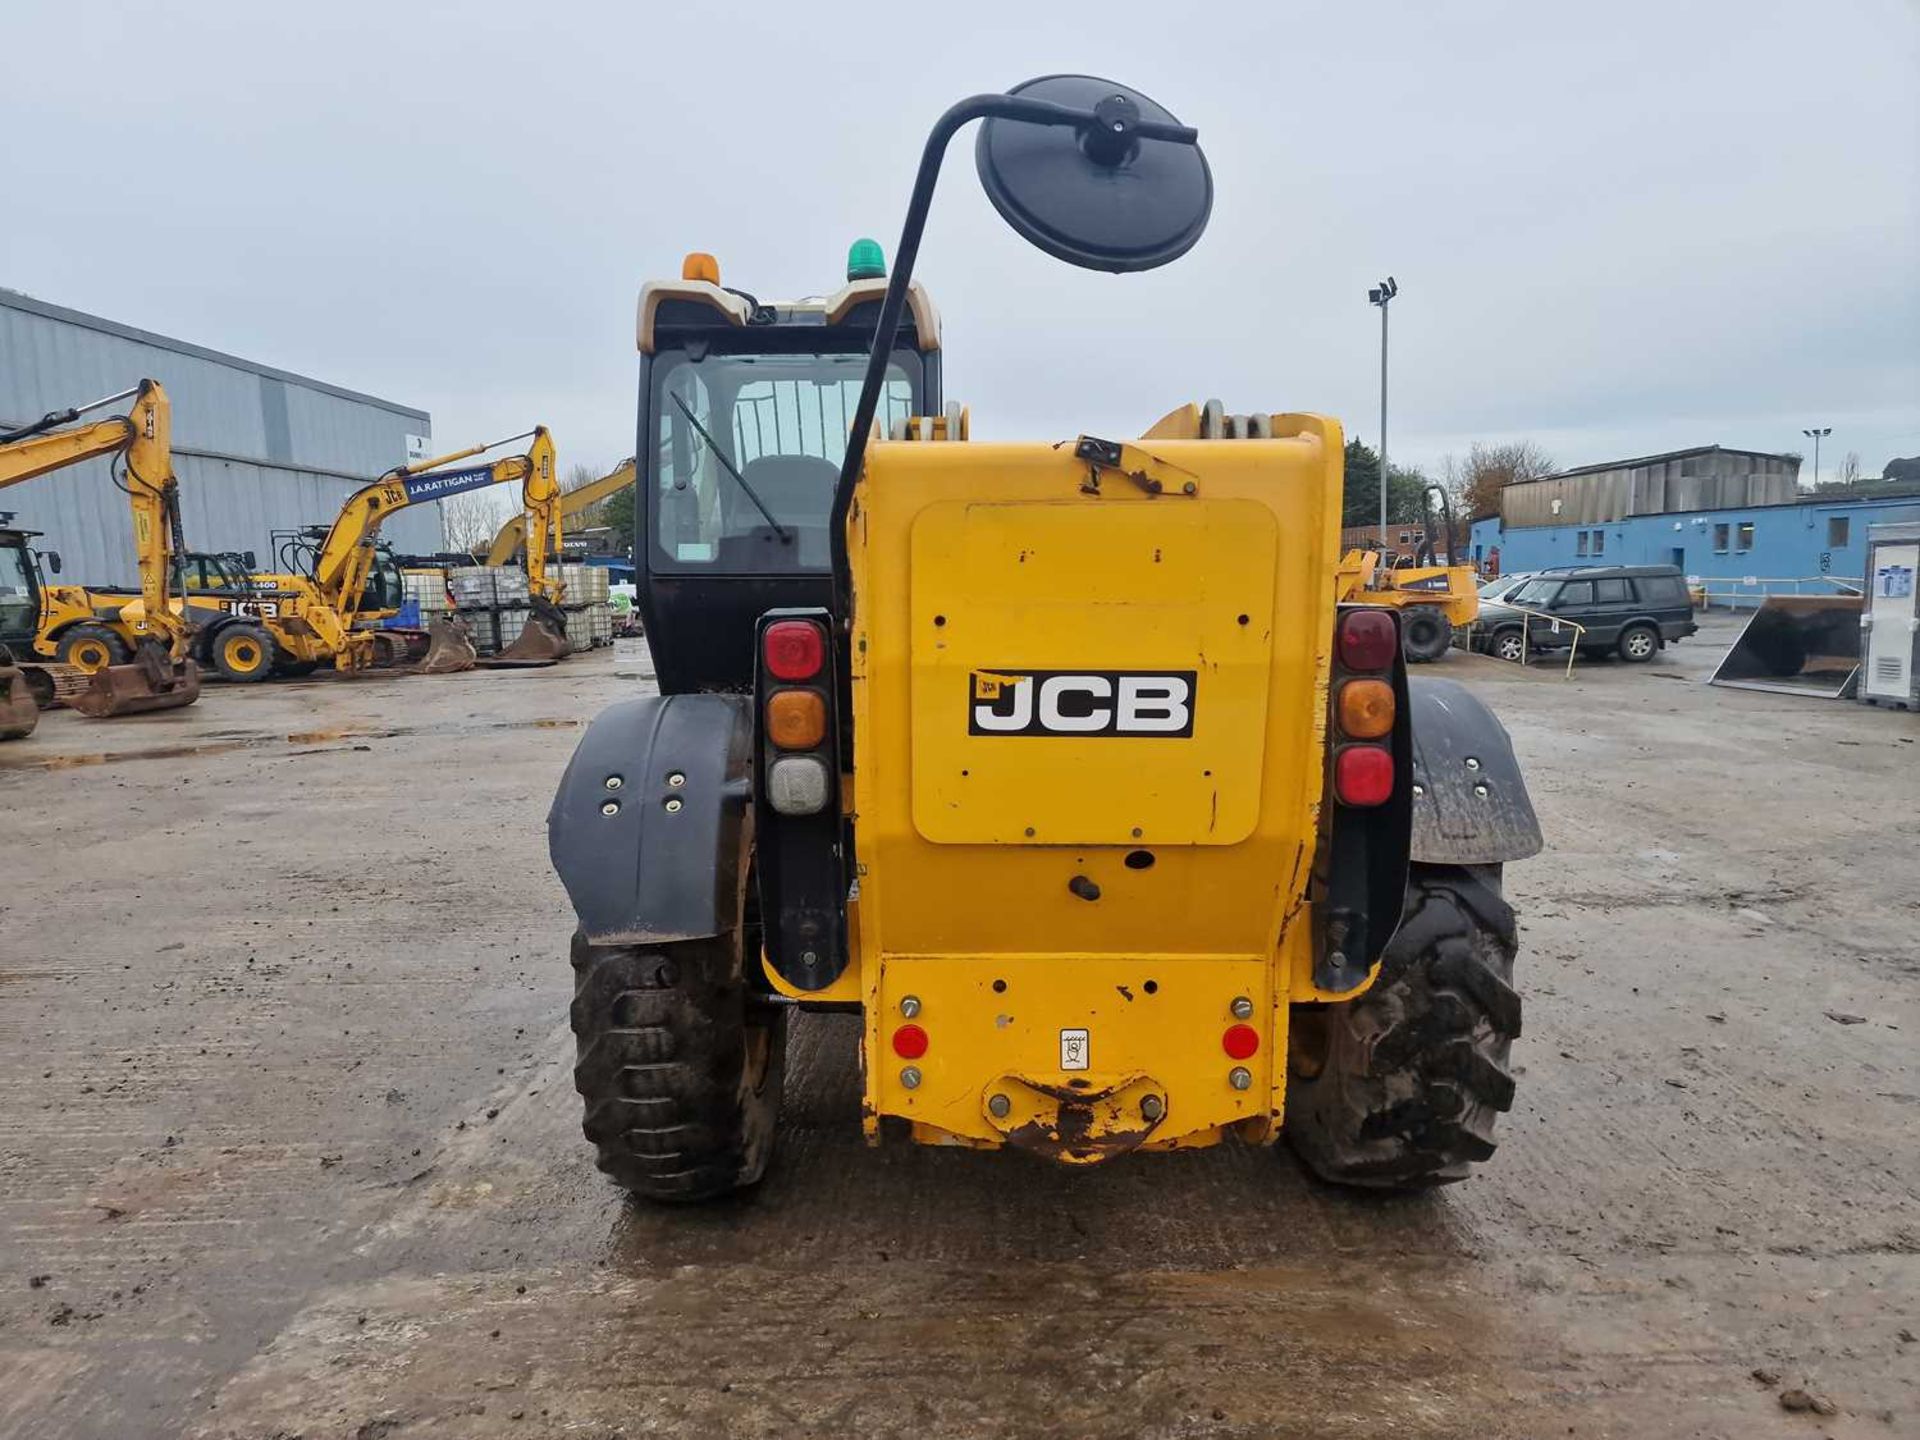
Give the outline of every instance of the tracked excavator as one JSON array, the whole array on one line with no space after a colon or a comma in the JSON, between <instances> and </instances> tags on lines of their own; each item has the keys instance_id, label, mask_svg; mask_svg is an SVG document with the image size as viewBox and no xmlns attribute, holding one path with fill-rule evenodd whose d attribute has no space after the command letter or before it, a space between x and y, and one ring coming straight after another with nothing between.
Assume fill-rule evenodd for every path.
<instances>
[{"instance_id":1,"label":"tracked excavator","mask_svg":"<svg viewBox=\"0 0 1920 1440\"><path fill-rule=\"evenodd\" d=\"M31 624L30 639L9 629L0 636L0 646L78 666L82 655L98 659L83 683L62 698L84 716L103 718L177 708L193 703L199 692L199 671L190 657L193 623L173 604L174 558L182 549L177 481L171 465L169 400L158 382L145 378L132 388L79 407L53 412L27 426L0 433L0 489L99 457L111 461L114 482L129 498L141 588L137 613L124 620L114 606L100 607L82 588L45 585L27 531L0 530L0 547L9 557L0 564L15 574L0 584L14 602L10 613ZM38 681L42 700L53 695L50 668L20 653L0 662L0 730L24 734L20 693ZM128 412L83 424L83 415L129 400Z\"/></svg>"},{"instance_id":2,"label":"tracked excavator","mask_svg":"<svg viewBox=\"0 0 1920 1440\"><path fill-rule=\"evenodd\" d=\"M630 456L607 474L588 484L561 494L554 512L555 520L562 523L572 520L636 483L636 462ZM524 548L529 519L524 513L508 519L497 532L485 563L495 567L511 564ZM558 555L562 536L556 528L551 537L552 552Z\"/></svg>"},{"instance_id":3,"label":"tracked excavator","mask_svg":"<svg viewBox=\"0 0 1920 1440\"><path fill-rule=\"evenodd\" d=\"M229 680L261 680L275 669L302 672L330 663L341 672L357 671L407 658L391 634L364 623L385 612L377 599L385 587L369 584L378 568L393 566L378 538L385 517L408 506L498 484L519 482L524 512L552 543L531 548L527 560L533 611L520 637L496 660L511 664L551 664L568 653L560 583L547 564L559 543L558 493L553 444L545 426L394 470L350 496L330 526L284 538L275 571L252 574L248 591L213 600L229 613L212 638L211 663ZM435 621L421 669L432 673L461 669L473 663L472 649L453 622ZM481 464L454 468L460 462L521 439L532 441L524 452Z\"/></svg>"}]
</instances>

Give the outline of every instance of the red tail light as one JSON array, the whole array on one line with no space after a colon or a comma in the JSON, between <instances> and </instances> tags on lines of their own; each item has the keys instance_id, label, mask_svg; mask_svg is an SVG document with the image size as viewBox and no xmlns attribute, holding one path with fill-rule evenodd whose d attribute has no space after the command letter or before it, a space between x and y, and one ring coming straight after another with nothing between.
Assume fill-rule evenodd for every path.
<instances>
[{"instance_id":1,"label":"red tail light","mask_svg":"<svg viewBox=\"0 0 1920 1440\"><path fill-rule=\"evenodd\" d=\"M913 1060L923 1057L928 1049L929 1039L927 1032L917 1024L905 1024L896 1029L892 1037L892 1045L897 1055L904 1059Z\"/></svg>"},{"instance_id":2,"label":"red tail light","mask_svg":"<svg viewBox=\"0 0 1920 1440\"><path fill-rule=\"evenodd\" d=\"M1237 1023L1226 1030L1222 1038L1223 1049L1228 1056L1237 1060L1248 1059L1258 1052L1260 1041L1259 1032L1251 1026Z\"/></svg>"},{"instance_id":3,"label":"red tail light","mask_svg":"<svg viewBox=\"0 0 1920 1440\"><path fill-rule=\"evenodd\" d=\"M1394 785L1394 763L1391 753L1381 745L1349 745L1339 750L1335 759L1335 789L1338 800L1347 806L1370 807L1384 803L1392 796Z\"/></svg>"},{"instance_id":4,"label":"red tail light","mask_svg":"<svg viewBox=\"0 0 1920 1440\"><path fill-rule=\"evenodd\" d=\"M800 681L809 679L819 673L824 662L824 638L817 624L806 621L780 621L767 626L763 634L763 658L768 671L781 681Z\"/></svg>"},{"instance_id":5,"label":"red tail light","mask_svg":"<svg viewBox=\"0 0 1920 1440\"><path fill-rule=\"evenodd\" d=\"M1357 609L1343 612L1338 625L1338 640L1341 663L1350 670L1375 671L1391 668L1397 644L1396 628L1389 614L1379 609Z\"/></svg>"}]
</instances>

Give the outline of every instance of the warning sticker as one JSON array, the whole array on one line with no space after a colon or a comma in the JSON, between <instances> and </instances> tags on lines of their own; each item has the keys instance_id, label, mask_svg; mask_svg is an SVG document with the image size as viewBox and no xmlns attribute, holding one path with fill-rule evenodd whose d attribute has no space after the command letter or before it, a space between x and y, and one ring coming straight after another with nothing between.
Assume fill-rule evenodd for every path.
<instances>
[{"instance_id":1,"label":"warning sticker","mask_svg":"<svg viewBox=\"0 0 1920 1440\"><path fill-rule=\"evenodd\" d=\"M1084 1029L1061 1029L1060 1034L1060 1069L1067 1071L1083 1071L1088 1069L1090 1064L1089 1030Z\"/></svg>"}]
</instances>

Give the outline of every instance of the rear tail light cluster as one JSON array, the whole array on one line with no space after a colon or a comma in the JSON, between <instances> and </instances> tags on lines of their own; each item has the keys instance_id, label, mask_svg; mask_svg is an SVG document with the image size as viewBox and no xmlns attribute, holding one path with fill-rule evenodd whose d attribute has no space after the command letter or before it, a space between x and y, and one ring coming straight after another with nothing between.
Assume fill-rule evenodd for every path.
<instances>
[{"instance_id":1,"label":"rear tail light cluster","mask_svg":"<svg viewBox=\"0 0 1920 1440\"><path fill-rule=\"evenodd\" d=\"M833 791L829 766L835 758L825 752L830 737L828 719L832 676L826 673L826 636L820 624L810 620L783 620L767 625L762 633L762 660L768 679L782 683L765 690L762 730L772 750L766 772L767 802L781 815L805 816L818 813L828 805Z\"/></svg>"},{"instance_id":2,"label":"rear tail light cluster","mask_svg":"<svg viewBox=\"0 0 1920 1440\"><path fill-rule=\"evenodd\" d=\"M1380 806L1393 796L1396 776L1390 744L1398 709L1391 677L1399 646L1399 632L1390 613L1381 609L1351 608L1340 611L1336 635L1336 649L1342 674L1335 684L1334 714L1337 736L1333 768L1334 791L1339 803L1353 807Z\"/></svg>"}]
</instances>

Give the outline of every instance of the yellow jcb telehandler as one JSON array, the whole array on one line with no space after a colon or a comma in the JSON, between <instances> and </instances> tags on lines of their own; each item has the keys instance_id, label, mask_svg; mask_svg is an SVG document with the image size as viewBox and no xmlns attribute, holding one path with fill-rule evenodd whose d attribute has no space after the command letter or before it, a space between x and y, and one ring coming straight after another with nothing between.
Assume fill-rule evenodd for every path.
<instances>
[{"instance_id":1,"label":"yellow jcb telehandler","mask_svg":"<svg viewBox=\"0 0 1920 1440\"><path fill-rule=\"evenodd\" d=\"M91 672L83 686L62 698L82 714L99 719L191 705L199 692L199 671L190 657L193 628L172 595L175 555L182 549L177 482L171 465L169 400L159 383L145 378L136 387L82 406L49 414L33 424L0 435L0 489L102 456L112 463L115 482L129 497L141 592L132 615L122 617L119 605L98 602L80 587L44 585L27 540L32 532L3 531L17 577L5 586L31 597L31 653ZM84 414L131 399L128 413L81 424ZM17 669L30 647L10 631L0 641L14 649Z\"/></svg>"},{"instance_id":2,"label":"yellow jcb telehandler","mask_svg":"<svg viewBox=\"0 0 1920 1440\"><path fill-rule=\"evenodd\" d=\"M1328 417L1264 412L1215 427L1186 404L1130 442L1063 430L1052 442L977 443L939 390L937 323L911 275L944 147L965 123L982 119L975 163L1001 216L1047 253L1089 268L1132 272L1168 263L1197 242L1211 209L1212 177L1191 130L1145 96L1091 76L1056 75L954 105L927 141L890 282L871 241L856 245L847 288L822 302L762 303L721 285L712 256L690 255L684 278L642 291L639 593L661 691L614 704L583 734L549 812L550 854L574 908L576 1082L600 1168L638 1196L699 1201L756 1182L775 1143L789 1015L807 1008L860 1012L866 1136L1024 1151L1062 1164L1284 1136L1320 1176L1361 1186L1422 1187L1459 1179L1494 1151L1494 1122L1513 1100L1515 916L1501 896L1501 867L1540 848L1539 828L1504 728L1455 681L1408 678L1397 610L1364 591L1343 601L1337 567L1344 437Z\"/></svg>"}]
</instances>

